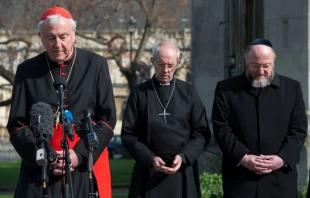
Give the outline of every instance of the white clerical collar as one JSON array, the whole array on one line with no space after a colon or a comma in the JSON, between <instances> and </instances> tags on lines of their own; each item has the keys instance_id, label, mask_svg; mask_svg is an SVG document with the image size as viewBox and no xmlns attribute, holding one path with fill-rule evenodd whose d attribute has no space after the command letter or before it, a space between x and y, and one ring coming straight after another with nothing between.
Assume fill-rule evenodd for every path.
<instances>
[{"instance_id":1,"label":"white clerical collar","mask_svg":"<svg viewBox=\"0 0 310 198\"><path fill-rule=\"evenodd\" d=\"M58 63L58 64L62 64L66 61L70 59L71 59L71 58L73 54L74 50L73 45L72 48L70 55L64 60L62 61L54 61Z\"/></svg>"},{"instance_id":2,"label":"white clerical collar","mask_svg":"<svg viewBox=\"0 0 310 198\"><path fill-rule=\"evenodd\" d=\"M166 83L160 83L161 86L166 86L170 85L170 82Z\"/></svg>"}]
</instances>

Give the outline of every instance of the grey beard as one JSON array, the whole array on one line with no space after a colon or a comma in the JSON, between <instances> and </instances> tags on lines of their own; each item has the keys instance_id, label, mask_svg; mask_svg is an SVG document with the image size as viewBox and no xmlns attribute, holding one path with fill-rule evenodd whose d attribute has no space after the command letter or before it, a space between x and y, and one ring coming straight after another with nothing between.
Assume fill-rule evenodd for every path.
<instances>
[{"instance_id":1,"label":"grey beard","mask_svg":"<svg viewBox=\"0 0 310 198\"><path fill-rule=\"evenodd\" d=\"M274 70L272 71L271 76L263 80L261 80L253 79L252 76L251 77L247 69L246 70L246 75L248 79L251 83L251 85L255 88L263 88L270 85L272 80L273 80L274 76Z\"/></svg>"}]
</instances>

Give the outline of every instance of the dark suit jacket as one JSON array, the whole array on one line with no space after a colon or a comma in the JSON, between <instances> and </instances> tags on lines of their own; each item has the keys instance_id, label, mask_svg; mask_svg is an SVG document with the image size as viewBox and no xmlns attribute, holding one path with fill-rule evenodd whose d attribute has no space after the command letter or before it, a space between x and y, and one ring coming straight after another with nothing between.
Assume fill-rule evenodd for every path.
<instances>
[{"instance_id":1,"label":"dark suit jacket","mask_svg":"<svg viewBox=\"0 0 310 198\"><path fill-rule=\"evenodd\" d=\"M292 198L297 196L297 174L296 165L299 159L299 154L304 143L305 138L307 134L307 117L300 83L289 78L275 74L272 84L260 90L253 88L244 73L239 76L219 82L216 88L212 116L214 135L223 153L222 166L224 197L241 197L254 198L257 192L257 197L266 198L272 198L276 197L287 198ZM283 159L288 165L288 167L283 167L266 175L257 175L253 172L238 164L242 158L246 153L257 155L277 155Z\"/></svg>"}]
</instances>

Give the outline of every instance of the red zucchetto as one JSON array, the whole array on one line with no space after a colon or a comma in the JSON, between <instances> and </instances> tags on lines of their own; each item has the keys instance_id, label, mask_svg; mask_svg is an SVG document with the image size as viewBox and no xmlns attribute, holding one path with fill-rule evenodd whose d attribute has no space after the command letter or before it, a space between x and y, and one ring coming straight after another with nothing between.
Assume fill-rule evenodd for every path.
<instances>
[{"instance_id":1,"label":"red zucchetto","mask_svg":"<svg viewBox=\"0 0 310 198\"><path fill-rule=\"evenodd\" d=\"M54 6L54 7L47 9L43 14L40 20L44 20L48 17L46 16L55 15L61 15L61 16L69 19L73 19L72 15L65 9L61 7L58 7Z\"/></svg>"}]
</instances>

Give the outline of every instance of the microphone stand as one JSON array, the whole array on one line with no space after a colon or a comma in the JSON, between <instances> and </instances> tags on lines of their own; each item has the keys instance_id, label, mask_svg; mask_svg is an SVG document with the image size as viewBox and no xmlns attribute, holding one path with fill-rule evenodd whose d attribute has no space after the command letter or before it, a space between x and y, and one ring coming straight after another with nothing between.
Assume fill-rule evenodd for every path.
<instances>
[{"instance_id":1,"label":"microphone stand","mask_svg":"<svg viewBox=\"0 0 310 198\"><path fill-rule=\"evenodd\" d=\"M98 191L94 192L93 179L92 173L93 159L93 147L91 146L87 147L89 148L88 160L88 164L89 180L89 193L88 198L98 198Z\"/></svg>"},{"instance_id":2,"label":"microphone stand","mask_svg":"<svg viewBox=\"0 0 310 198\"><path fill-rule=\"evenodd\" d=\"M43 186L43 193L42 197L44 198L48 198L47 181L48 183L47 174L47 163L44 163L43 167L42 165L41 168L41 174L42 172L41 178Z\"/></svg>"},{"instance_id":3,"label":"microphone stand","mask_svg":"<svg viewBox=\"0 0 310 198\"><path fill-rule=\"evenodd\" d=\"M36 161L39 166L41 166L41 179L42 183L43 191L42 197L44 198L48 198L48 193L47 184L48 180L47 173L47 155L44 144L42 141L40 144L40 149L37 150L36 157Z\"/></svg>"},{"instance_id":4,"label":"microphone stand","mask_svg":"<svg viewBox=\"0 0 310 198\"><path fill-rule=\"evenodd\" d=\"M94 192L92 169L93 165L93 152L94 148L97 148L98 144L98 139L96 133L94 132L91 120L90 114L90 110L85 110L84 114L84 118L86 127L87 132L88 131L87 135L88 145L88 163L89 181L89 193L88 198L99 198L98 191Z\"/></svg>"},{"instance_id":5,"label":"microphone stand","mask_svg":"<svg viewBox=\"0 0 310 198\"><path fill-rule=\"evenodd\" d=\"M58 85L59 104L60 110L60 122L62 125L62 133L61 148L63 148L65 152L64 158L65 162L65 187L63 191L63 196L64 198L68 198L69 196L69 187L70 185L71 198L74 198L73 190L72 179L70 168L71 161L69 155L68 141L66 138L65 128L64 115L64 86L62 85Z\"/></svg>"}]
</instances>

